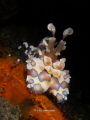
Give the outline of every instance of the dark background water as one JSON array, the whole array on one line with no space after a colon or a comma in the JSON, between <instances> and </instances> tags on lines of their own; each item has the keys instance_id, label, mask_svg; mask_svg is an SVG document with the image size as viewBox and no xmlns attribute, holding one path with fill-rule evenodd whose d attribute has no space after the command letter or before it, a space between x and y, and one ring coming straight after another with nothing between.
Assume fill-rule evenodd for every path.
<instances>
[{"instance_id":1,"label":"dark background water","mask_svg":"<svg viewBox=\"0 0 90 120\"><path fill-rule=\"evenodd\" d=\"M72 27L74 31L74 34L66 38L67 44L67 48L66 50L62 52L62 56L66 57L67 61L66 62L66 69L69 69L70 71L71 79L71 83L70 84L72 90L77 91L78 88L81 91L82 103L86 103L90 104L90 87L89 89L90 83L89 85L90 77L90 68L89 63L90 65L89 57L90 57L89 33L89 13L90 15L89 8L89 2L84 0L64 0L62 1L56 0L12 0L0 0L0 29L1 29L6 26L13 24L17 26L23 26L27 28L27 33L29 30L29 28L35 28L36 26L37 30L33 32L37 33L37 35L35 34L34 33L32 34L37 36L33 37L36 39L30 42L34 44L32 45L38 45L38 42L40 42L38 38L40 38L40 40L47 35L48 35L48 31L46 27L48 23L53 23L55 26L57 30L56 35L56 37L58 41L61 39L62 39L62 34L63 30L69 27ZM40 28L41 31L42 29L41 33L38 32ZM29 33L26 35L29 36Z\"/></svg>"}]
</instances>

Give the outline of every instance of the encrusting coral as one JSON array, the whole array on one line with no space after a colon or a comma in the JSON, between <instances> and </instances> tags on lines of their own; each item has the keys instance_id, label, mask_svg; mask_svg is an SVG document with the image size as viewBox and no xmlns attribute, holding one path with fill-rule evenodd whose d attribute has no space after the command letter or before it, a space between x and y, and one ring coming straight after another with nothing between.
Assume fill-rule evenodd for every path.
<instances>
[{"instance_id":1,"label":"encrusting coral","mask_svg":"<svg viewBox=\"0 0 90 120\"><path fill-rule=\"evenodd\" d=\"M22 117L23 120L28 120L30 119L35 120L33 119L42 120L65 120L64 116L63 118L63 113L48 99L45 95L36 93L31 93L28 89L27 87L25 77L26 79L26 67L24 63L22 62L20 62L16 64L13 63L15 62L17 58L15 57L10 57L8 58L0 58L0 88L2 88L0 92L0 97L6 98L10 104L19 105L20 109L21 109Z\"/></svg>"},{"instance_id":2,"label":"encrusting coral","mask_svg":"<svg viewBox=\"0 0 90 120\"><path fill-rule=\"evenodd\" d=\"M9 103L8 102L5 98L0 97L0 120L20 120L20 110L18 105L16 106Z\"/></svg>"}]
</instances>

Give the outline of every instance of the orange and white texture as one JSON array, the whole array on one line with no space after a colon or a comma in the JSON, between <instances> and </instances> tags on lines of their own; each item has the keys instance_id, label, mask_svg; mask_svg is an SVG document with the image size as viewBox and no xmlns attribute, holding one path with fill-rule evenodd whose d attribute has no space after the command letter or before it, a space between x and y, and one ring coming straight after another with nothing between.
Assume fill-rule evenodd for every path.
<instances>
[{"instance_id":1,"label":"orange and white texture","mask_svg":"<svg viewBox=\"0 0 90 120\"><path fill-rule=\"evenodd\" d=\"M27 77L26 79L27 83L27 87L31 89L32 89L33 92L38 93L43 93L47 91L47 90L55 96L56 96L57 100L58 103L62 102L66 100L67 100L67 96L69 93L69 86L70 78L71 78L69 74L69 70L64 70L65 64L66 59L64 58L58 59L58 56L60 56L62 50L65 50L66 46L65 47L66 43L64 40L67 35L71 35L73 33L73 29L71 28L67 28L63 33L63 38L57 45L55 35L56 30L55 26L51 23L46 27L52 32L52 37L47 37L43 39L40 43L38 47L30 46L30 50L25 52L28 56L28 60L26 60L27 66ZM25 45L27 45L26 42Z\"/></svg>"}]
</instances>

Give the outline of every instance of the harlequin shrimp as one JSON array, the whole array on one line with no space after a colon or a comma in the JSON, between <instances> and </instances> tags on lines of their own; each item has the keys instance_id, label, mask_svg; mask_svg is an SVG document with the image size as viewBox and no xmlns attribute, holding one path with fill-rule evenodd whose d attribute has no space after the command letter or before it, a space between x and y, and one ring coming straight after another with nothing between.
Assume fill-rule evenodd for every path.
<instances>
[{"instance_id":1,"label":"harlequin shrimp","mask_svg":"<svg viewBox=\"0 0 90 120\"><path fill-rule=\"evenodd\" d=\"M71 76L69 74L69 70L65 70L64 67L65 67L65 63L66 59L64 58L58 59L58 55L59 57L62 50L65 50L66 46L65 47L66 43L64 40L65 39L67 35L69 35L73 34L73 29L71 28L67 28L63 33L63 39L58 43L56 43L56 41L55 34L56 30L55 26L51 23L47 25L48 30L51 31L52 35L52 37L46 37L39 43L38 47L35 47L31 45L29 46L27 42L24 42L23 44L25 47L26 48L25 53L28 57L27 61L26 59L27 75L26 80L28 89L32 89L33 92L38 93L43 93L47 91L47 90L56 97L58 103L62 102L67 100L67 96L69 93L69 84ZM23 46L19 46L18 49L21 49L22 47ZM19 59L16 61L18 62L21 60ZM11 54L8 55L11 56Z\"/></svg>"}]
</instances>

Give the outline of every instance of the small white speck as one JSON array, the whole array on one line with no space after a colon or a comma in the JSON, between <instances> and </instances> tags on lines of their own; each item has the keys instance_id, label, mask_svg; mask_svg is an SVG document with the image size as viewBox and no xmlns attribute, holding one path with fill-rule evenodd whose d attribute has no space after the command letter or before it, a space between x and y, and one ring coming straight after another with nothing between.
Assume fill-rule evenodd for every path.
<instances>
[{"instance_id":1,"label":"small white speck","mask_svg":"<svg viewBox=\"0 0 90 120\"><path fill-rule=\"evenodd\" d=\"M18 49L21 49L23 47L19 46Z\"/></svg>"},{"instance_id":2,"label":"small white speck","mask_svg":"<svg viewBox=\"0 0 90 120\"><path fill-rule=\"evenodd\" d=\"M10 54L9 53L7 57L10 57L12 55Z\"/></svg>"}]
</instances>

